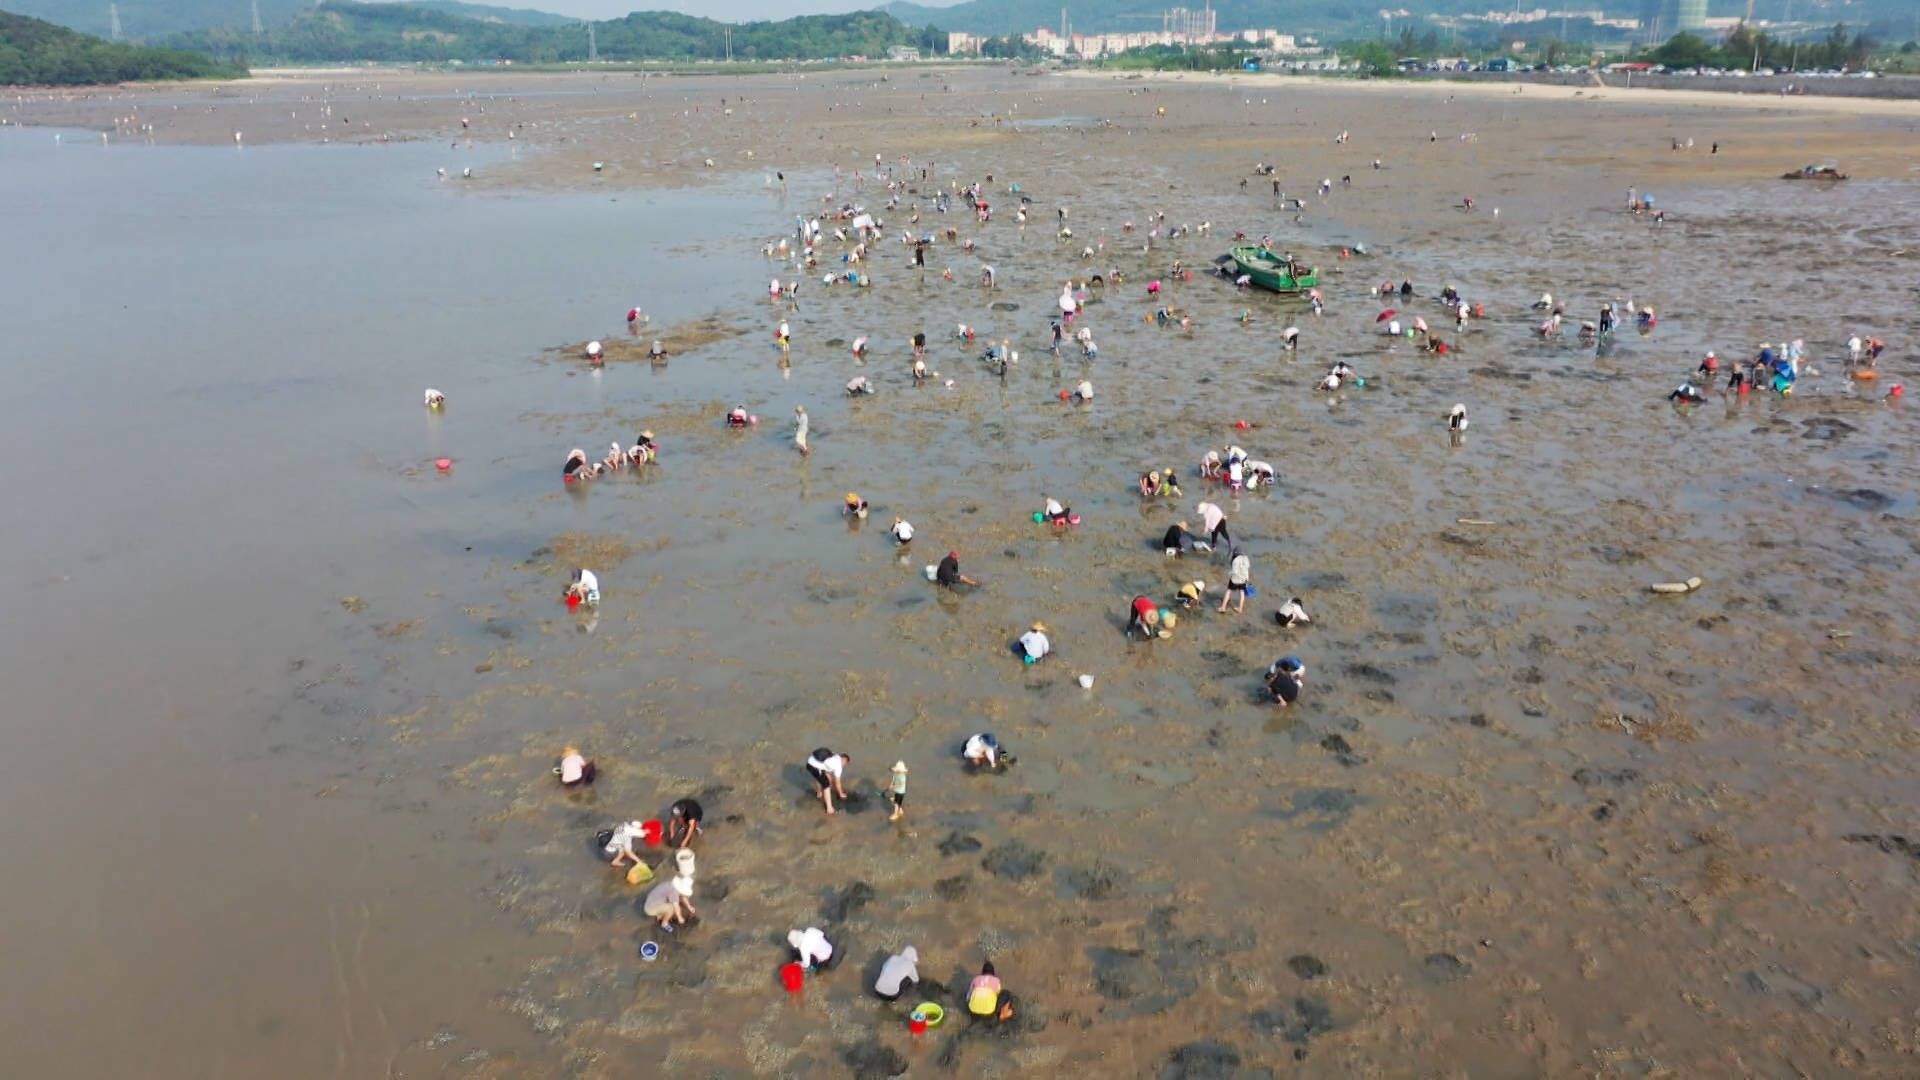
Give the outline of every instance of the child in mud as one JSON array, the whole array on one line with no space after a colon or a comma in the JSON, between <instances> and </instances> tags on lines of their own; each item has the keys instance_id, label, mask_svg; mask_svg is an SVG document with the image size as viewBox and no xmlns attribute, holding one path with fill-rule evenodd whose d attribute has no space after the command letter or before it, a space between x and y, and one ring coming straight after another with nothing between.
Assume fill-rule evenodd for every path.
<instances>
[{"instance_id":1,"label":"child in mud","mask_svg":"<svg viewBox=\"0 0 1920 1080\"><path fill-rule=\"evenodd\" d=\"M1072 523L1072 512L1070 508L1063 506L1060 502L1042 493L1044 505L1042 513L1045 520L1049 523L1056 526L1063 526Z\"/></svg>"}]
</instances>

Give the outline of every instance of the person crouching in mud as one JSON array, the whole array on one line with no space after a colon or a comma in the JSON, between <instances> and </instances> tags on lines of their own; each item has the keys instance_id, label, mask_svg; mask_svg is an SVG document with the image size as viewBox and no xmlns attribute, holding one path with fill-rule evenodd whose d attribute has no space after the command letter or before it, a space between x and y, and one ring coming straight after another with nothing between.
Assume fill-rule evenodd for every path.
<instances>
[{"instance_id":1,"label":"person crouching in mud","mask_svg":"<svg viewBox=\"0 0 1920 1080\"><path fill-rule=\"evenodd\" d=\"M1137 629L1148 638L1156 636L1160 629L1161 618L1158 606L1149 596L1139 595L1134 598L1131 604L1126 630L1127 637L1132 638Z\"/></svg>"}]
</instances>

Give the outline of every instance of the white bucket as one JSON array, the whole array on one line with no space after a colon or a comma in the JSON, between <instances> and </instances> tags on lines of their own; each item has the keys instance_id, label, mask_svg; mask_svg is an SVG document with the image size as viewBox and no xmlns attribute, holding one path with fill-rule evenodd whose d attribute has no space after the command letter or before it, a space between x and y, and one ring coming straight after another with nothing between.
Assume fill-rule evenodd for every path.
<instances>
[{"instance_id":1,"label":"white bucket","mask_svg":"<svg viewBox=\"0 0 1920 1080\"><path fill-rule=\"evenodd\" d=\"M1084 689L1091 689L1094 683L1094 677L1090 674L1080 674L1078 678L1079 685Z\"/></svg>"}]
</instances>

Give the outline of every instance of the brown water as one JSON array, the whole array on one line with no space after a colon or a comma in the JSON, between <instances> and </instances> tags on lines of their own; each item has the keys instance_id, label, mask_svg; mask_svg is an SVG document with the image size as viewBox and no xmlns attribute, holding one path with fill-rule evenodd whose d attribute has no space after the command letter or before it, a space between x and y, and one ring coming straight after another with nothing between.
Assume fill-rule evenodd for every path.
<instances>
[{"instance_id":1,"label":"brown water","mask_svg":"<svg viewBox=\"0 0 1920 1080\"><path fill-rule=\"evenodd\" d=\"M773 348L761 245L835 182L816 158L771 189L755 174L689 192L499 195L440 189L437 147L55 150L42 131L0 141L8 229L48 255L3 284L18 299L12 457L54 466L12 475L14 752L4 766L15 938L4 1039L28 1073L211 1075L881 1074L898 1065L959 1074L1314 1075L1903 1075L1914 1044L1911 810L1915 433L1903 407L1875 399L1910 366L1913 185L1892 173L1813 192L1607 163L1647 118L1481 110L1428 144L1437 104L1320 97L1260 111L1237 91L1159 87L1178 125L1155 131L1040 122L971 146L972 128L938 131L942 179L995 174L995 222L924 212L915 232L953 225L979 252L936 246L921 276L896 242L876 249L871 290L803 285L789 367ZM1170 640L1129 645L1119 631L1129 597L1225 576L1224 558L1169 564L1156 538L1200 496L1141 504L1132 479L1232 440L1280 468L1279 488L1224 502L1260 588L1246 615L1196 614ZM592 861L591 832L698 792L708 808L694 927L643 964L637 896ZM861 993L880 956L911 942L932 979L958 983L988 955L1026 1005L1014 1031L909 1037L898 1013ZM1144 285L1179 257L1202 268L1238 228L1294 244L1328 272L1326 317L1198 275L1167 290L1193 327L1152 325ZM1675 411L1661 400L1711 346L1726 356L1801 336L1820 371L1796 391ZM547 346L612 334L636 301L666 330L713 311L742 336L592 374ZM1395 305L1452 329L1431 297L1448 282L1489 308L1453 355L1436 359L1376 335L1370 284L1410 276L1424 297ZM1660 328L1603 349L1532 340L1527 302L1546 289L1587 317L1616 295L1660 308ZM1124 271L1087 311L1100 359L1048 358L1044 320L1065 277ZM664 444L660 467L562 491L557 461L649 426ZM774 981L787 928L818 923L835 935L848 964L791 998ZM825 819L798 765L819 744L850 751L861 812ZM1087 117L1151 111L1120 88L1053 87L1019 113ZM1851 391L1835 351L1855 328L1893 342L1879 385ZM606 774L589 795L564 795L545 770L566 741L589 748ZM1258 672L1287 652L1312 672L1298 709L1261 705ZM964 776L955 747L989 728L1021 757L1005 776ZM599 571L607 600L595 617L571 617L553 600L576 559ZM1310 209L1300 226L1243 172L1279 155ZM892 757L913 765L909 818L889 827L874 794ZM954 547L983 591L935 593L919 568ZM1628 183L1653 188L1674 219L1662 229L1613 210ZM1034 618L1050 625L1057 654L1022 670L1006 646ZM1337 356L1369 375L1367 389L1330 399L1310 387ZM912 387L905 339L924 328L941 381ZM1030 523L1044 490L1086 518L1065 535ZM1155 209L1214 233L1139 246ZM1003 335L1023 353L1004 383L972 358ZM1315 625L1277 630L1272 602L1299 594ZM794 404L814 417L810 459L788 444ZM920 530L904 559L885 536L893 512ZM1459 400L1474 424L1454 447L1440 418ZM529 169L481 150L482 184ZM763 417L745 434L719 423L734 399ZM655 129L652 146L696 147L697 127ZM1694 574L1706 588L1674 599L1645 586ZM1070 409L1054 393L1086 376L1097 402ZM1013 223L1009 181L1036 200L1033 224ZM836 513L848 489L874 502L865 524ZM444 417L415 411L423 385L450 394ZM859 369L881 393L849 403L839 389ZM1304 327L1297 358L1275 348L1289 319ZM1330 246L1358 239L1375 255L1342 262ZM864 367L843 342L873 336Z\"/></svg>"}]
</instances>

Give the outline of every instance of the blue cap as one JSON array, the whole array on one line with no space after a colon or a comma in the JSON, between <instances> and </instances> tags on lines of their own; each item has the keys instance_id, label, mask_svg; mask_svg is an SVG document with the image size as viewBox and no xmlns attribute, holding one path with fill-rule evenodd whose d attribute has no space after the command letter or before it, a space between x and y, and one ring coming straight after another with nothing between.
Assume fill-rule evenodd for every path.
<instances>
[{"instance_id":1,"label":"blue cap","mask_svg":"<svg viewBox=\"0 0 1920 1080\"><path fill-rule=\"evenodd\" d=\"M1281 670L1289 672L1296 672L1304 669L1304 663L1298 658L1289 656L1281 659L1278 664Z\"/></svg>"}]
</instances>

